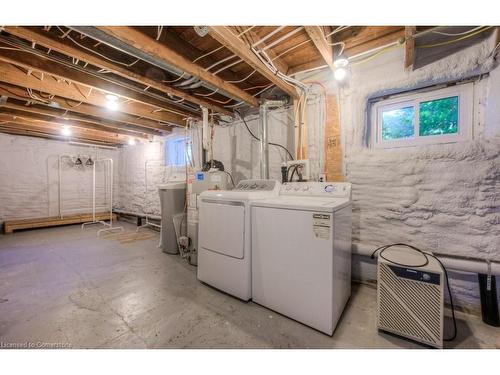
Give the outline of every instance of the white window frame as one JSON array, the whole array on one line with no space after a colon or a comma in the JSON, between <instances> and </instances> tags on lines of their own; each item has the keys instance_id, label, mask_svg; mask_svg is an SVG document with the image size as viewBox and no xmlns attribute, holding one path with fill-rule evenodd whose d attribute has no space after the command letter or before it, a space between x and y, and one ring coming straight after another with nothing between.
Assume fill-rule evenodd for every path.
<instances>
[{"instance_id":1,"label":"white window frame","mask_svg":"<svg viewBox=\"0 0 500 375\"><path fill-rule=\"evenodd\" d=\"M453 143L467 140L472 138L473 120L473 83L467 83L430 91L405 94L400 95L374 103L371 108L372 140L372 145L377 148L393 148L445 143ZM459 103L458 124L458 133L450 134L419 136L419 111L420 103L432 100L441 99L458 96ZM382 140L382 115L384 111L406 108L406 107L413 106L415 110L414 115L414 137L389 140Z\"/></svg>"}]
</instances>

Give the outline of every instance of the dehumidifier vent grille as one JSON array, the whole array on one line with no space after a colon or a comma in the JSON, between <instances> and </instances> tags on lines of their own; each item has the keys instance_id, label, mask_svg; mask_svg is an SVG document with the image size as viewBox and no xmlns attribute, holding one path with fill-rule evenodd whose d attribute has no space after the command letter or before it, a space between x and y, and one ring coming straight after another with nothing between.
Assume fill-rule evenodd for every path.
<instances>
[{"instance_id":1,"label":"dehumidifier vent grille","mask_svg":"<svg viewBox=\"0 0 500 375\"><path fill-rule=\"evenodd\" d=\"M379 262L378 299L379 308L378 321L378 327L382 329L434 346L442 347L443 317L443 299L441 285L414 280L396 275L388 264Z\"/></svg>"}]
</instances>

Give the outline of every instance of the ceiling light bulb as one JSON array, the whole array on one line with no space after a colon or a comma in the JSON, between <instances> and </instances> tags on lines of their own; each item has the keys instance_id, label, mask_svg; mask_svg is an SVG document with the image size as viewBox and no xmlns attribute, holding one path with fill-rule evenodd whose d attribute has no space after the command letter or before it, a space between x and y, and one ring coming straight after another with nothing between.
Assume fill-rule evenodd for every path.
<instances>
[{"instance_id":1,"label":"ceiling light bulb","mask_svg":"<svg viewBox=\"0 0 500 375\"><path fill-rule=\"evenodd\" d=\"M108 94L105 96L106 100L106 106L109 110L113 110L113 111L118 109L118 96L112 94Z\"/></svg>"},{"instance_id":2,"label":"ceiling light bulb","mask_svg":"<svg viewBox=\"0 0 500 375\"><path fill-rule=\"evenodd\" d=\"M335 68L341 68L345 67L349 64L349 60L345 56L341 55L335 59L333 64Z\"/></svg>"},{"instance_id":3,"label":"ceiling light bulb","mask_svg":"<svg viewBox=\"0 0 500 375\"><path fill-rule=\"evenodd\" d=\"M61 130L61 134L64 136L70 136L72 132L71 133L71 129L67 126L63 126Z\"/></svg>"},{"instance_id":4,"label":"ceiling light bulb","mask_svg":"<svg viewBox=\"0 0 500 375\"><path fill-rule=\"evenodd\" d=\"M114 101L114 102L118 101L118 97L116 95L110 94L108 94L104 97L106 97L106 100L110 101Z\"/></svg>"},{"instance_id":5,"label":"ceiling light bulb","mask_svg":"<svg viewBox=\"0 0 500 375\"><path fill-rule=\"evenodd\" d=\"M106 101L106 107L110 110L114 111L118 109L118 102L116 101Z\"/></svg>"},{"instance_id":6,"label":"ceiling light bulb","mask_svg":"<svg viewBox=\"0 0 500 375\"><path fill-rule=\"evenodd\" d=\"M347 74L347 73L346 69L342 68L339 68L334 71L334 76L335 80L340 81L344 80Z\"/></svg>"},{"instance_id":7,"label":"ceiling light bulb","mask_svg":"<svg viewBox=\"0 0 500 375\"><path fill-rule=\"evenodd\" d=\"M136 144L136 142L134 138L129 138L128 143L128 144L132 146Z\"/></svg>"}]
</instances>

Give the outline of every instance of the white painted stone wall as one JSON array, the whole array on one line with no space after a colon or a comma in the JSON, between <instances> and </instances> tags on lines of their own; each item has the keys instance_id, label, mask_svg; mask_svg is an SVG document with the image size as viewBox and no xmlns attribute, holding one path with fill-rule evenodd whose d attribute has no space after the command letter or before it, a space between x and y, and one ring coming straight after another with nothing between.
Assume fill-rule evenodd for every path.
<instances>
[{"instance_id":1,"label":"white painted stone wall","mask_svg":"<svg viewBox=\"0 0 500 375\"><path fill-rule=\"evenodd\" d=\"M458 79L491 70L492 62L488 57L493 47L493 40L488 40L414 72L406 72L403 68L404 48L393 50L367 63L352 67L351 76L346 86L340 89L341 124L342 128L347 180L353 184L353 241L374 248L379 245L398 242L407 242L424 249L441 253L500 261L500 68L493 69L489 77L474 85L474 138L466 142L391 149L377 149L366 146L364 136L367 130L367 100L371 97ZM460 303L478 305L478 289L475 275L453 273L452 278L453 291ZM354 274L357 279L372 280L376 278L376 269L370 261L362 257L355 257ZM310 79L325 79L324 73Z\"/></svg>"},{"instance_id":2,"label":"white painted stone wall","mask_svg":"<svg viewBox=\"0 0 500 375\"><path fill-rule=\"evenodd\" d=\"M98 158L111 157L116 161L118 154L117 150L98 149L74 145L64 142L31 137L14 136L0 133L0 224L9 219L19 219L55 216L59 215L59 174L58 163L60 153L75 157L79 155L86 161L89 155L94 160ZM62 214L90 213L92 209L92 167L81 166L77 167L70 164L68 159L63 159L61 171L62 181ZM96 206L98 210L103 211L109 208L109 182L102 164L97 164L96 169Z\"/></svg>"},{"instance_id":3,"label":"white painted stone wall","mask_svg":"<svg viewBox=\"0 0 500 375\"><path fill-rule=\"evenodd\" d=\"M120 149L119 154L118 180L117 185L118 197L115 208L121 211L138 214L160 215L160 206L158 190L158 185L174 179L185 179L185 168L172 168L165 165L165 155L164 150L165 138L156 136L153 142L139 144L132 146L126 146ZM147 179L147 190L146 187L146 177Z\"/></svg>"}]
</instances>

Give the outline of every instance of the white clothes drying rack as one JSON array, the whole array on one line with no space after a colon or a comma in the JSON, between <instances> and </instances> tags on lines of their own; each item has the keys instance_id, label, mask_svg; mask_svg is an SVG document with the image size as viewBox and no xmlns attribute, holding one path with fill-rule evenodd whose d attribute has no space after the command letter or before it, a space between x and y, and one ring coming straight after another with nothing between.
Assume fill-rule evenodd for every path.
<instances>
[{"instance_id":1,"label":"white clothes drying rack","mask_svg":"<svg viewBox=\"0 0 500 375\"><path fill-rule=\"evenodd\" d=\"M97 230L97 236L104 232L115 231L119 231L123 232L124 228L121 226L117 227L113 227L113 160L110 158L103 158L101 159L96 159L93 164L93 179L92 202L92 221L83 223L81 227L84 229L86 225L90 225L101 224L108 228ZM96 220L96 165L99 161L104 163L109 162L110 184L110 204L109 209L110 211L109 224L102 220Z\"/></svg>"}]
</instances>

